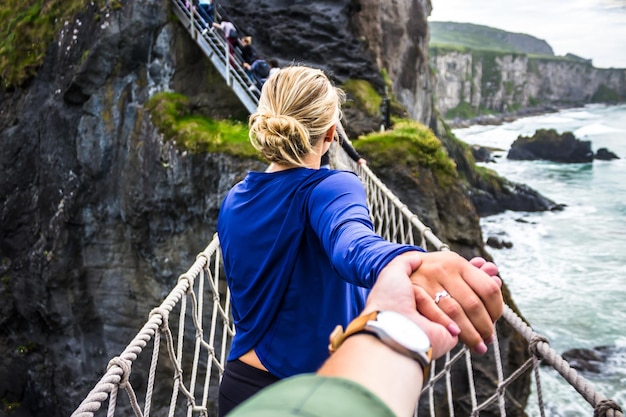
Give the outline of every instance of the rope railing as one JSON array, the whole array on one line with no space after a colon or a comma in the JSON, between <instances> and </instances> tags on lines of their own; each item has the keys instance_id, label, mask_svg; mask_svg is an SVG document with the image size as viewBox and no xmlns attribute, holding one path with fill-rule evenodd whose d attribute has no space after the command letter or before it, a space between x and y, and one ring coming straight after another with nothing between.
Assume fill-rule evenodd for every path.
<instances>
[{"instance_id":1,"label":"rope railing","mask_svg":"<svg viewBox=\"0 0 626 417\"><path fill-rule=\"evenodd\" d=\"M153 411L157 414L197 416L216 416L216 396L231 340L235 332L231 319L230 293L221 273L221 252L216 234L204 251L199 254L190 269L180 276L177 284L161 304L150 312L147 322L120 355L110 360L105 373L73 413L71 417L90 417L104 414L103 404L107 403L106 416L133 415L137 417L148 417ZM549 346L548 340L535 332L506 304L502 318L529 343L530 358L509 374L505 376L497 331L492 350L496 375L493 394L486 398L480 398L476 390L472 357L468 348L461 346L432 364L429 378L422 390L421 402L427 402L427 412L432 417L440 410L443 415L454 416L456 412L452 377L465 372L470 399L471 416L507 414L507 405L518 401L507 394L507 387L532 370L535 378L538 406L542 417L545 413L539 366L542 362L553 367L591 406L594 417L624 417L621 407L599 393ZM375 231L389 241L419 245L427 250L450 250L445 244L402 203L368 167L355 164L344 152L333 149L335 167L350 169L358 174L365 188ZM173 0L175 13L249 110L258 103L258 95L246 87L245 72L238 62L232 67L227 45L213 32L198 36L202 23L184 0ZM148 371L140 368L132 375L133 366L140 366L139 358L143 352ZM126 391L127 404L118 405L119 389ZM145 394L139 397L132 386L145 387ZM152 339L152 354L144 351ZM440 399L446 403L444 409L436 406ZM159 350L165 345L166 355Z\"/></svg>"}]
</instances>

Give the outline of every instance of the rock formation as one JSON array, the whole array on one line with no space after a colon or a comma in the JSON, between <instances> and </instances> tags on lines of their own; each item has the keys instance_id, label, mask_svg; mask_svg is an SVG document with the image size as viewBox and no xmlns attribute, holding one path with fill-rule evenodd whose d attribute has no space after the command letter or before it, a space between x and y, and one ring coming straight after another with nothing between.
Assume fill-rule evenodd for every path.
<instances>
[{"instance_id":1,"label":"rock formation","mask_svg":"<svg viewBox=\"0 0 626 417\"><path fill-rule=\"evenodd\" d=\"M601 160L608 160L621 159L618 155L611 151L606 148L599 148L595 155L594 154L594 159Z\"/></svg>"},{"instance_id":2,"label":"rock formation","mask_svg":"<svg viewBox=\"0 0 626 417\"><path fill-rule=\"evenodd\" d=\"M572 132L557 133L555 129L538 129L532 137L519 136L512 144L507 156L508 159L519 160L547 160L556 162L573 163L593 162L594 157L590 141L582 141L576 138Z\"/></svg>"}]
</instances>

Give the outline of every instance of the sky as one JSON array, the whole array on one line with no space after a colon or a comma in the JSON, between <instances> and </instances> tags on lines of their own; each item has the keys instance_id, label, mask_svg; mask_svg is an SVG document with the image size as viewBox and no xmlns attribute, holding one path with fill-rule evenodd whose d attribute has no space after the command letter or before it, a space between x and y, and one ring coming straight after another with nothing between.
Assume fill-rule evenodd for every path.
<instances>
[{"instance_id":1,"label":"sky","mask_svg":"<svg viewBox=\"0 0 626 417\"><path fill-rule=\"evenodd\" d=\"M471 23L489 26L510 32L525 33L546 41L553 49L556 55L571 53L587 59L592 59L594 67L603 68L626 68L626 0L441 0L430 0L433 8L429 21L447 21Z\"/></svg>"}]
</instances>

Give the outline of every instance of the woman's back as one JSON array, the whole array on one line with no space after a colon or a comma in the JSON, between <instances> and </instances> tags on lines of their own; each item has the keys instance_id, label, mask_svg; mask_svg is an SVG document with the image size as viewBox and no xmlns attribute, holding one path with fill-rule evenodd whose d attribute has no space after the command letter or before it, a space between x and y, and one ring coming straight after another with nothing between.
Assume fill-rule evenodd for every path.
<instances>
[{"instance_id":1,"label":"woman's back","mask_svg":"<svg viewBox=\"0 0 626 417\"><path fill-rule=\"evenodd\" d=\"M346 180L346 192L350 193L354 183L360 186L354 174L338 171L298 168L274 173L250 173L246 179L233 188L224 201L218 224L218 232L223 253L225 271L231 293L234 318L237 330L230 353L230 359L236 359L254 347L261 362L274 376L285 377L298 373L315 371L326 357L327 337L336 324L347 324L363 307L363 292L342 279L332 264L316 231L310 223L308 202L314 189L327 178L334 175L354 177L354 181ZM357 188L354 205L360 207L360 216L365 223L369 223L367 208L359 203L364 201Z\"/></svg>"}]
</instances>

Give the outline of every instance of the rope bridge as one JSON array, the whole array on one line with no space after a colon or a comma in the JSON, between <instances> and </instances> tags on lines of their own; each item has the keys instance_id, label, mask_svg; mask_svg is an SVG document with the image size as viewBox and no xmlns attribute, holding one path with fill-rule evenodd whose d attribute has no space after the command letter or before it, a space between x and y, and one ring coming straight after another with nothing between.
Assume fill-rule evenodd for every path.
<instances>
[{"instance_id":1,"label":"rope bridge","mask_svg":"<svg viewBox=\"0 0 626 417\"><path fill-rule=\"evenodd\" d=\"M229 291L223 277L219 242L216 234L205 250L200 253L189 270L180 276L177 284L161 304L150 312L146 323L119 356L111 359L105 373L74 412L71 417L130 415L149 417L152 411L159 415L176 416L215 416L217 391L234 331L231 320ZM506 416L516 399L507 394L507 387L533 372L539 413L542 417L546 415L539 369L540 364L549 365L586 400L594 417L624 417L619 405L600 394L559 355L551 348L547 339L534 331L506 304L502 318L529 343L529 360L505 376L497 332L492 348L497 380L492 381L493 393L486 398L477 393L473 359L469 350L461 345L431 366L430 376L423 388L420 403L427 405L426 413L431 416L440 415L454 416L458 412L455 406L452 379L463 375L468 387L472 416L485 415ZM343 151L335 152L334 159L336 167L356 171L366 190L372 219L377 233L391 242L418 244L428 250L449 250L448 246L442 242L366 166L357 166ZM201 18L181 0L173 0L173 9L192 37L207 55L248 109L255 108L259 93L250 88L239 60L231 64L225 40L211 32L201 35ZM117 403L120 389L126 393L124 402Z\"/></svg>"},{"instance_id":2,"label":"rope bridge","mask_svg":"<svg viewBox=\"0 0 626 417\"><path fill-rule=\"evenodd\" d=\"M204 251L199 254L190 269L179 277L177 284L160 306L151 311L147 322L122 353L111 360L104 375L74 412L71 417L90 417L104 414L103 404L107 403L106 416L133 415L137 417L148 417L154 407L160 416L168 409L168 416L216 416L216 393L234 331L230 316L230 300L221 265L221 255L218 238L216 234ZM530 359L509 375L504 374L497 334L492 347L497 378L493 394L485 399L478 400L472 367L473 360L469 350L463 347L439 360L432 366L429 380L422 390L421 402L428 402L430 416L435 416L435 403L443 396L434 394L443 387L449 416L455 416L454 395L451 382L452 376L464 371L470 390L472 416L477 416L489 407L491 413L495 406L500 416L505 416L511 400L506 394L507 386L531 370L534 374L539 411L542 417L546 415L541 388L540 363L551 366L587 401L594 416L624 417L619 405L600 394L559 355L551 348L547 339L536 333L509 307L505 305L503 317L529 343ZM357 166L341 154L337 164L350 164L359 175L367 191L368 201L377 232L390 241L414 244L417 239L421 246L430 250L448 250L447 246L436 237L372 172L367 166ZM132 370L140 355L144 356L147 370L143 368L131 375ZM127 399L123 404L118 404L119 389L125 390ZM139 386L143 388L140 399L134 387Z\"/></svg>"}]
</instances>

